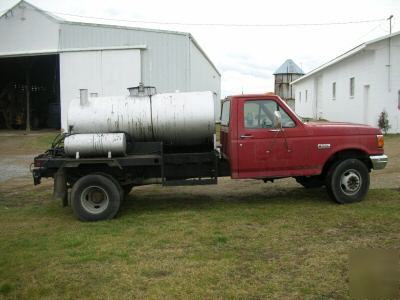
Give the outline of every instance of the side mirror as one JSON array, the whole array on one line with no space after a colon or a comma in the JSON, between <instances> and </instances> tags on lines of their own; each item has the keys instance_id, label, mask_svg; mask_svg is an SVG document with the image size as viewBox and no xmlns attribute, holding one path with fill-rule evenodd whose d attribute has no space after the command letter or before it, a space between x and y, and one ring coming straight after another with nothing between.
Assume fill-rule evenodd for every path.
<instances>
[{"instance_id":1,"label":"side mirror","mask_svg":"<svg viewBox=\"0 0 400 300\"><path fill-rule=\"evenodd\" d=\"M274 114L274 128L278 129L282 129L281 115L279 111L275 111Z\"/></svg>"}]
</instances>

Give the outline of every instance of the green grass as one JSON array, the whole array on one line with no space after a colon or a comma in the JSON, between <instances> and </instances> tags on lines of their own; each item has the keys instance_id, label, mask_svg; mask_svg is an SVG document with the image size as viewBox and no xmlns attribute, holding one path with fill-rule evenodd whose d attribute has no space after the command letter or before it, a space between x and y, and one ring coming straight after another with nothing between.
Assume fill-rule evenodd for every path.
<instances>
[{"instance_id":1,"label":"green grass","mask_svg":"<svg viewBox=\"0 0 400 300\"><path fill-rule=\"evenodd\" d=\"M24 149L29 149L33 150L42 151L49 149L54 139L58 134L58 133L53 132L50 132L46 133L42 133L38 136L37 137L33 136L24 136L18 137Z\"/></svg>"},{"instance_id":2,"label":"green grass","mask_svg":"<svg viewBox=\"0 0 400 300\"><path fill-rule=\"evenodd\" d=\"M24 190L0 193L0 298L98 298L193 298L197 299L212 298L293 299L335 299L348 298L348 256L352 249L375 247L399 250L400 240L400 191L392 189L371 190L363 202L351 205L336 205L320 190L306 190L298 188L272 188L267 194L260 192L242 194L234 192L212 196L205 192L193 192L186 188L166 189L157 186L135 189L124 203L118 218L107 222L83 223L75 220L69 208L63 208L51 199L51 192L44 187L34 191Z\"/></svg>"}]
</instances>

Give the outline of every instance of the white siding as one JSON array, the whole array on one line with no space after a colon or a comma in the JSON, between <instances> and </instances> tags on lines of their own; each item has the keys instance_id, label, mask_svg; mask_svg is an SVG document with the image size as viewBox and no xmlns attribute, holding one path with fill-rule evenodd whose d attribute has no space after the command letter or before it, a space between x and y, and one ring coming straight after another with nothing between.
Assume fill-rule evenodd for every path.
<instances>
[{"instance_id":1,"label":"white siding","mask_svg":"<svg viewBox=\"0 0 400 300\"><path fill-rule=\"evenodd\" d=\"M327 119L331 121L343 121L359 123L366 123L373 126L377 126L379 115L385 109L388 114L391 127L390 132L400 132L400 111L398 107L398 95L400 88L400 36L395 36L392 40L390 78L390 92L389 88L388 63L388 39L370 45L363 50L304 79L294 84L296 91L296 112L301 116ZM350 96L350 77L355 77L355 88L354 97ZM305 103L305 93L306 88L313 94L313 101ZM332 82L336 82L336 98L332 99ZM317 88L317 77L321 78L320 92ZM299 91L302 95L301 103L299 99Z\"/></svg>"},{"instance_id":2,"label":"white siding","mask_svg":"<svg viewBox=\"0 0 400 300\"><path fill-rule=\"evenodd\" d=\"M219 119L220 115L220 92L221 76L208 61L194 42L190 40L190 81L190 91L202 91L209 90L213 92L215 96L215 120Z\"/></svg>"},{"instance_id":3,"label":"white siding","mask_svg":"<svg viewBox=\"0 0 400 300\"><path fill-rule=\"evenodd\" d=\"M4 56L22 53L37 52L57 52L58 48L58 36L59 24L26 4L23 4L16 7L0 18L0 55Z\"/></svg>"},{"instance_id":4,"label":"white siding","mask_svg":"<svg viewBox=\"0 0 400 300\"><path fill-rule=\"evenodd\" d=\"M295 92L296 90L295 98L296 96L295 109L297 114L302 117L310 118L314 118L315 116L315 107L313 97L314 99L314 81L312 80L305 80L295 85ZM299 94L301 91L301 102L299 99ZM306 96L307 93L307 98Z\"/></svg>"},{"instance_id":5,"label":"white siding","mask_svg":"<svg viewBox=\"0 0 400 300\"><path fill-rule=\"evenodd\" d=\"M62 110L61 120L62 128L67 129L67 113L70 100L79 96L79 89L88 89L90 93L98 93L99 96L111 96L128 94L127 87L137 86L140 81L140 50L103 50L101 51L88 51L66 52L60 54L60 80L61 112Z\"/></svg>"},{"instance_id":6,"label":"white siding","mask_svg":"<svg viewBox=\"0 0 400 300\"><path fill-rule=\"evenodd\" d=\"M85 25L75 24L61 24L60 49L63 50L82 48L122 47L131 46L146 45L146 49L142 52L142 80L145 85L156 86L158 92L190 91L188 75L189 70L188 61L189 56L188 47L188 35L185 34L153 31L142 29L135 29L119 28L86 24Z\"/></svg>"}]
</instances>

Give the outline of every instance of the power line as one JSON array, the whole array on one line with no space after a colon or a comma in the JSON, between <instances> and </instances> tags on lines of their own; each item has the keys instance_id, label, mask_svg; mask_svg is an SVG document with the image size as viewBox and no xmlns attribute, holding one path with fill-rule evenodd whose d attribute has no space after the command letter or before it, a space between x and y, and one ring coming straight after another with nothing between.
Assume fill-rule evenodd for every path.
<instances>
[{"instance_id":1,"label":"power line","mask_svg":"<svg viewBox=\"0 0 400 300\"><path fill-rule=\"evenodd\" d=\"M355 44L363 39L373 32L377 29L382 26L383 22L383 21L387 21L385 19L380 22L379 22L377 26L375 26L370 30L366 33L361 36L355 40L353 44Z\"/></svg>"},{"instance_id":2,"label":"power line","mask_svg":"<svg viewBox=\"0 0 400 300\"><path fill-rule=\"evenodd\" d=\"M335 22L319 23L292 23L270 24L246 24L224 23L196 23L174 22L165 22L150 20L143 20L121 19L109 18L88 16L66 13L50 11L46 11L44 12L55 14L76 17L99 20L108 21L128 22L133 23L140 23L162 25L168 25L191 26L200 26L204 27L208 26L217 27L293 27L316 26L324 26L343 25L356 24L369 23L380 22L386 19L385 18L379 19L360 20L352 21Z\"/></svg>"}]
</instances>

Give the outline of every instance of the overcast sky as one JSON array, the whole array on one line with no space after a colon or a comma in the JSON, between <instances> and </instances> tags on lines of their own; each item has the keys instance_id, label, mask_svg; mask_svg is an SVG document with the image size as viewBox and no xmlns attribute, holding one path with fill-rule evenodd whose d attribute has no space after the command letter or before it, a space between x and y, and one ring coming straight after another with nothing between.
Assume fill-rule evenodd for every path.
<instances>
[{"instance_id":1,"label":"overcast sky","mask_svg":"<svg viewBox=\"0 0 400 300\"><path fill-rule=\"evenodd\" d=\"M365 41L387 34L389 30L388 20L370 23L324 26L264 27L199 26L122 22L117 24L132 26L182 31L191 33L220 71L222 75L222 96L241 93L251 93L273 91L273 72L288 58L292 59L307 72ZM384 19L393 14L393 31L400 31L400 0L337 0L333 1L311 0L286 0L282 1L252 0L243 1L219 0L180 1L176 0L149 0L143 1L121 0L106 1L92 0L27 0L32 4L48 11L87 16L117 19L180 23L269 24L318 23L343 22L376 19ZM0 11L6 10L19 1L16 0L0 0ZM85 19L87 21L97 23L117 23L115 22ZM73 20L80 19L60 14L65 19Z\"/></svg>"}]
</instances>

